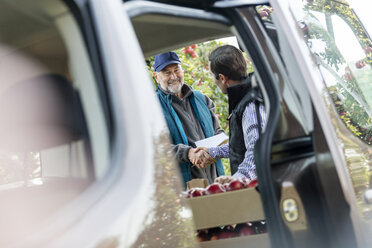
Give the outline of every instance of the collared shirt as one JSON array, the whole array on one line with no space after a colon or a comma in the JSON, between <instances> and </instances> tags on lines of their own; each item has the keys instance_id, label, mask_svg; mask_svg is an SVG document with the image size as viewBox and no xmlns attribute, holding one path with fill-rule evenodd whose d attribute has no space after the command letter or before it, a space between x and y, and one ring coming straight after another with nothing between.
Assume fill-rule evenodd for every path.
<instances>
[{"instance_id":1,"label":"collared shirt","mask_svg":"<svg viewBox=\"0 0 372 248\"><path fill-rule=\"evenodd\" d=\"M254 147L259 137L258 122L256 112L256 106L253 102L247 105L243 113L242 120L242 124L244 139L246 150L243 162L238 166L237 172L232 176L236 178L246 177L252 180L257 178L255 162L254 161ZM218 147L209 148L210 155L214 158L229 158L229 143ZM266 116L265 112L264 105L260 104L259 107L259 111L261 122L261 129L266 122Z\"/></svg>"}]
</instances>

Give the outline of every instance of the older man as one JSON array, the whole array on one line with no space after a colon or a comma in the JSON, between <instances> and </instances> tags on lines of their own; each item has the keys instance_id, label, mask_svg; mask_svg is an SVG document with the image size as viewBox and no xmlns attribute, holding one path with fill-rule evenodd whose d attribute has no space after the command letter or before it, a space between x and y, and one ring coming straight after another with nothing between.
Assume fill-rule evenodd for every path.
<instances>
[{"instance_id":1,"label":"older man","mask_svg":"<svg viewBox=\"0 0 372 248\"><path fill-rule=\"evenodd\" d=\"M172 52L167 52L156 56L154 62L154 68L155 72L153 74L158 84L157 94L170 132L173 143L173 148L185 183L190 180L196 178L206 178L211 184L215 178L224 174L223 166L220 160L215 160L206 151L200 151L196 155L195 142L197 141L217 134L223 132L219 125L218 119L214 116L215 106L211 99L199 92L194 90L189 86L184 83L184 78L180 60L176 53Z\"/></svg>"}]
</instances>

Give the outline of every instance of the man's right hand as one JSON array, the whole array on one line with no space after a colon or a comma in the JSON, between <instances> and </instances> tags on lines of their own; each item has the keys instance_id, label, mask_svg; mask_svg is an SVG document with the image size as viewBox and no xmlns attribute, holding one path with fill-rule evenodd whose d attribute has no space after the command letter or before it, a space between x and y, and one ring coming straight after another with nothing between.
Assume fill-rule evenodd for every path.
<instances>
[{"instance_id":1,"label":"man's right hand","mask_svg":"<svg viewBox=\"0 0 372 248\"><path fill-rule=\"evenodd\" d=\"M188 153L188 157L191 163L195 165L199 168L205 168L209 165L215 162L216 160L210 156L209 152L208 154L208 149L192 148L191 147Z\"/></svg>"}]
</instances>

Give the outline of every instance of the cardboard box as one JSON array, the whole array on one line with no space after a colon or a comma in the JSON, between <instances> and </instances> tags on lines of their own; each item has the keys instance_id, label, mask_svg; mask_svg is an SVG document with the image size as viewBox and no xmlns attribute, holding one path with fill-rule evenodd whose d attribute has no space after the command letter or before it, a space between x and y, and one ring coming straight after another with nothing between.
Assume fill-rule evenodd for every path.
<instances>
[{"instance_id":1,"label":"cardboard box","mask_svg":"<svg viewBox=\"0 0 372 248\"><path fill-rule=\"evenodd\" d=\"M241 237L237 237L226 239L217 240L211 241L200 242L199 244L201 248L239 248L243 247L250 248L270 248L270 242L269 237L267 233L263 233L265 234L259 234L248 236Z\"/></svg>"},{"instance_id":2,"label":"cardboard box","mask_svg":"<svg viewBox=\"0 0 372 248\"><path fill-rule=\"evenodd\" d=\"M208 180L204 179L193 179L187 182L187 189L196 188L206 188L208 185Z\"/></svg>"},{"instance_id":3,"label":"cardboard box","mask_svg":"<svg viewBox=\"0 0 372 248\"><path fill-rule=\"evenodd\" d=\"M246 222L264 220L265 218L261 201L260 196L256 189L252 188L245 189L222 193L211 195L192 198L188 199L189 204L192 210L195 224L197 230L202 229Z\"/></svg>"}]
</instances>

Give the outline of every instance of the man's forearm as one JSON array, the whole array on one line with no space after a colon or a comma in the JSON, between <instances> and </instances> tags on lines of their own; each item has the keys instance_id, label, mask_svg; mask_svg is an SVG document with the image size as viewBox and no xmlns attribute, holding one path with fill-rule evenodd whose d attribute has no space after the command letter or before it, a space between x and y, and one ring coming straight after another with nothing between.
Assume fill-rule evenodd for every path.
<instances>
[{"instance_id":1,"label":"man's forearm","mask_svg":"<svg viewBox=\"0 0 372 248\"><path fill-rule=\"evenodd\" d=\"M218 159L219 158L228 158L229 156L229 143L223 145L222 146L209 148L208 151L212 158Z\"/></svg>"},{"instance_id":2,"label":"man's forearm","mask_svg":"<svg viewBox=\"0 0 372 248\"><path fill-rule=\"evenodd\" d=\"M183 144L179 144L175 145L172 145L172 151L174 152L177 162L182 163L186 162L190 162L188 157L188 153L191 147Z\"/></svg>"}]
</instances>

